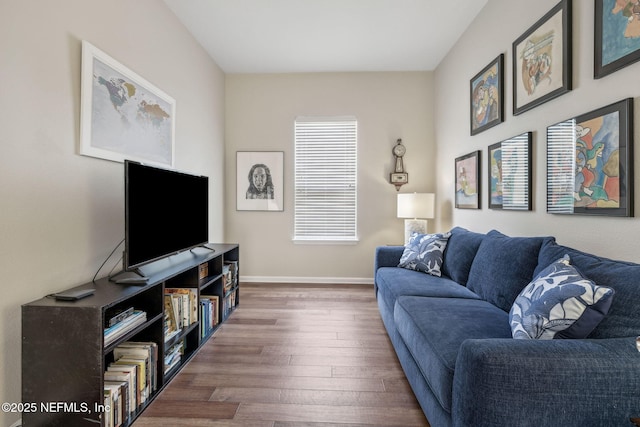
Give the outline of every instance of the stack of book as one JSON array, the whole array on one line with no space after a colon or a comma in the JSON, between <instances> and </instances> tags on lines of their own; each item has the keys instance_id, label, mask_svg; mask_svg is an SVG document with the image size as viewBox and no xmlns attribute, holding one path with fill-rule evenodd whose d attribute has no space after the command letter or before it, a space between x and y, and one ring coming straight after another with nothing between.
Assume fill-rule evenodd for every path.
<instances>
[{"instance_id":1,"label":"stack of book","mask_svg":"<svg viewBox=\"0 0 640 427\"><path fill-rule=\"evenodd\" d=\"M104 347L108 346L140 325L146 322L147 318L146 312L139 310L135 310L132 306L109 319L104 330Z\"/></svg>"},{"instance_id":2,"label":"stack of book","mask_svg":"<svg viewBox=\"0 0 640 427\"><path fill-rule=\"evenodd\" d=\"M184 350L184 340L180 340L180 341L169 348L165 354L164 359L164 373L165 375L175 367L180 364Z\"/></svg>"},{"instance_id":3,"label":"stack of book","mask_svg":"<svg viewBox=\"0 0 640 427\"><path fill-rule=\"evenodd\" d=\"M165 342L170 340L181 332L181 328L178 327L177 314L174 309L172 298L170 295L165 295L164 300L165 305L164 310L164 338Z\"/></svg>"},{"instance_id":4,"label":"stack of book","mask_svg":"<svg viewBox=\"0 0 640 427\"><path fill-rule=\"evenodd\" d=\"M238 261L225 261L222 274L223 276L223 294L224 296L222 304L222 310L223 318L226 318L235 307L237 305L236 294L235 290L238 284Z\"/></svg>"},{"instance_id":5,"label":"stack of book","mask_svg":"<svg viewBox=\"0 0 640 427\"><path fill-rule=\"evenodd\" d=\"M227 319L226 318L235 307L237 303L236 300L236 292L232 292L223 299L223 306L222 308L223 318Z\"/></svg>"},{"instance_id":6,"label":"stack of book","mask_svg":"<svg viewBox=\"0 0 640 427\"><path fill-rule=\"evenodd\" d=\"M231 270L229 263L222 266L223 291L225 295L233 288L233 282Z\"/></svg>"},{"instance_id":7,"label":"stack of book","mask_svg":"<svg viewBox=\"0 0 640 427\"><path fill-rule=\"evenodd\" d=\"M165 323L164 327L165 335L165 343L179 333L183 329L198 321L198 298L197 289L191 288L166 288L164 297L165 301Z\"/></svg>"},{"instance_id":8,"label":"stack of book","mask_svg":"<svg viewBox=\"0 0 640 427\"><path fill-rule=\"evenodd\" d=\"M225 265L229 266L229 271L231 286L234 287L238 284L238 261L225 261Z\"/></svg>"},{"instance_id":9,"label":"stack of book","mask_svg":"<svg viewBox=\"0 0 640 427\"><path fill-rule=\"evenodd\" d=\"M201 337L208 336L218 323L219 303L219 297L214 295L200 295L201 315L201 320L200 318L201 326Z\"/></svg>"},{"instance_id":10,"label":"stack of book","mask_svg":"<svg viewBox=\"0 0 640 427\"><path fill-rule=\"evenodd\" d=\"M104 414L105 418L105 426L116 427L127 423L133 413L146 402L149 397L158 387L157 372L158 347L155 342L125 342L115 347L113 352L114 360L108 367L104 375L104 403L110 410Z\"/></svg>"},{"instance_id":11,"label":"stack of book","mask_svg":"<svg viewBox=\"0 0 640 427\"><path fill-rule=\"evenodd\" d=\"M203 263L198 266L198 274L199 280L202 280L208 277L208 263Z\"/></svg>"}]
</instances>

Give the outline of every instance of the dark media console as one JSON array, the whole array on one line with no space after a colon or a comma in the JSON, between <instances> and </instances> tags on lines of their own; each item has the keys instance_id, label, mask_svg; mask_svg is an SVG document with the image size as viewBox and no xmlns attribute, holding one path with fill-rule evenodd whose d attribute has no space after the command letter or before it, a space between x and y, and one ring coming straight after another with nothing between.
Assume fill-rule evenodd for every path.
<instances>
[{"instance_id":1,"label":"dark media console","mask_svg":"<svg viewBox=\"0 0 640 427\"><path fill-rule=\"evenodd\" d=\"M121 417L123 426L130 426L133 422L213 333L218 326L224 322L239 303L239 246L235 244L209 244L206 248L196 248L158 261L145 267L146 284L116 284L104 278L65 291L64 295L76 295L75 291L94 289L93 293L80 292L81 300L62 300L49 296L22 306L22 401L33 405L34 411L22 412L23 426L42 426L109 425L106 418L113 415L105 402L105 372L116 362L118 350L129 345L143 343L157 348L157 356L149 363L147 375L153 376L146 398ZM170 304L172 292L184 293L197 300L197 307L190 320L171 332L173 311ZM122 333L108 338L108 332L131 319L132 313L144 313L144 320L131 329L122 329ZM63 402L63 410L48 411L46 405L52 402ZM170 357L176 347L180 348L180 358Z\"/></svg>"}]
</instances>

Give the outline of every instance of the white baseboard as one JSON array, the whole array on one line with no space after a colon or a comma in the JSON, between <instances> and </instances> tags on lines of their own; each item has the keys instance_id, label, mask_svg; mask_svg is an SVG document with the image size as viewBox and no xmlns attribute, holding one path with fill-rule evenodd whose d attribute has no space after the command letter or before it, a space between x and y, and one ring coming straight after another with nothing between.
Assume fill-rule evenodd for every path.
<instances>
[{"instance_id":1,"label":"white baseboard","mask_svg":"<svg viewBox=\"0 0 640 427\"><path fill-rule=\"evenodd\" d=\"M373 285L373 278L356 278L350 277L346 278L342 277L302 277L280 276L240 276L240 283L288 283L311 284L354 284Z\"/></svg>"}]
</instances>

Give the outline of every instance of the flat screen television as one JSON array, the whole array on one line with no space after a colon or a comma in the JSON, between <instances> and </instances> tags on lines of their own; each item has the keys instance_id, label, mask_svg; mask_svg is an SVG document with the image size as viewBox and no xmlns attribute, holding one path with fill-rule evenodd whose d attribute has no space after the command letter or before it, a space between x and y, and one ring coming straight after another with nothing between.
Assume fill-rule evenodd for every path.
<instances>
[{"instance_id":1,"label":"flat screen television","mask_svg":"<svg viewBox=\"0 0 640 427\"><path fill-rule=\"evenodd\" d=\"M194 175L173 170L164 169L128 160L125 163L125 241L124 270L131 271L143 265L180 252L208 243L208 177Z\"/></svg>"}]
</instances>

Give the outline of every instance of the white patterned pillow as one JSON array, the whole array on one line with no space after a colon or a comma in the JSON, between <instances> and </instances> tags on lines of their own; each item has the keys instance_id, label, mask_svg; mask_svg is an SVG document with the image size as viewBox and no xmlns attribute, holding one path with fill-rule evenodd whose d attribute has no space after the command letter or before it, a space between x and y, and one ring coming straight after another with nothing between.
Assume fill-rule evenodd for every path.
<instances>
[{"instance_id":1,"label":"white patterned pillow","mask_svg":"<svg viewBox=\"0 0 640 427\"><path fill-rule=\"evenodd\" d=\"M540 272L532 282L525 287L515 301L509 313L509 318L513 338L522 339L586 338L606 315L611 305L614 290L608 287L597 285L592 281L582 276L576 268L570 265L570 256L566 255Z\"/></svg>"},{"instance_id":2,"label":"white patterned pillow","mask_svg":"<svg viewBox=\"0 0 640 427\"><path fill-rule=\"evenodd\" d=\"M443 254L449 237L452 233L448 232L447 233L429 234L425 234L413 233L408 244L405 248L399 263L398 267L424 272L439 277L441 276L441 268L443 261Z\"/></svg>"}]
</instances>

